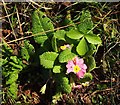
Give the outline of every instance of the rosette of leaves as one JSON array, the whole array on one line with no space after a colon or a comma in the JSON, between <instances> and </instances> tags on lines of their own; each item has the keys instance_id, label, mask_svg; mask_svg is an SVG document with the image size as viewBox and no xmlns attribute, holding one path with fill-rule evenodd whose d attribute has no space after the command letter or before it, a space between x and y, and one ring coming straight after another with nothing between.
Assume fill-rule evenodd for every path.
<instances>
[{"instance_id":1,"label":"rosette of leaves","mask_svg":"<svg viewBox=\"0 0 120 105\"><path fill-rule=\"evenodd\" d=\"M79 39L78 45L76 47L76 52L81 56L86 58L87 60L87 66L89 67L89 71L93 70L96 66L95 62L94 57L91 56L93 55L95 51L97 51L96 45L100 46L99 45L101 44L101 40L100 37L94 34L93 33L92 29L93 27L93 23L91 17L90 12L86 10L87 11L83 10L82 13L81 17L80 18L80 23L81 24L77 25L77 29L72 29L67 32L66 36L71 39L78 41Z\"/></svg>"}]
</instances>

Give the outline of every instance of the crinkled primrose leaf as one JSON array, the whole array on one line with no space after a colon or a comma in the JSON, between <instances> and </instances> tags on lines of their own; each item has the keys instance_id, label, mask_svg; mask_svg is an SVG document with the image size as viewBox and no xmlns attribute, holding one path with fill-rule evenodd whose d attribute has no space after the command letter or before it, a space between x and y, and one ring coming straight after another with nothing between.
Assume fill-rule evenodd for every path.
<instances>
[{"instance_id":1,"label":"crinkled primrose leaf","mask_svg":"<svg viewBox=\"0 0 120 105\"><path fill-rule=\"evenodd\" d=\"M80 24L78 26L78 30L83 33L86 34L87 32L92 33L93 33L91 29L93 28L93 23L91 19L91 15L89 11L88 10L84 11L83 9L82 14L80 18Z\"/></svg>"},{"instance_id":2,"label":"crinkled primrose leaf","mask_svg":"<svg viewBox=\"0 0 120 105\"><path fill-rule=\"evenodd\" d=\"M87 80L92 80L93 78L92 74L90 73L85 73L84 78L89 79Z\"/></svg>"},{"instance_id":3,"label":"crinkled primrose leaf","mask_svg":"<svg viewBox=\"0 0 120 105\"><path fill-rule=\"evenodd\" d=\"M12 62L9 62L10 65L19 70L22 70L23 66L22 68L22 65L16 64Z\"/></svg>"},{"instance_id":4,"label":"crinkled primrose leaf","mask_svg":"<svg viewBox=\"0 0 120 105\"><path fill-rule=\"evenodd\" d=\"M67 78L63 78L62 81L63 81L61 85L61 87L63 91L63 92L68 93L72 92L71 91L71 87L67 82L68 79Z\"/></svg>"},{"instance_id":5,"label":"crinkled primrose leaf","mask_svg":"<svg viewBox=\"0 0 120 105\"><path fill-rule=\"evenodd\" d=\"M12 72L9 76L9 78L7 82L6 80L6 84L11 84L15 82L18 78L18 71L16 71Z\"/></svg>"},{"instance_id":6,"label":"crinkled primrose leaf","mask_svg":"<svg viewBox=\"0 0 120 105\"><path fill-rule=\"evenodd\" d=\"M10 56L10 58L14 63L18 64L18 60L17 56Z\"/></svg>"},{"instance_id":7,"label":"crinkled primrose leaf","mask_svg":"<svg viewBox=\"0 0 120 105\"><path fill-rule=\"evenodd\" d=\"M61 70L61 66L60 65L56 65L55 67L54 65L53 72L54 73L60 73L61 72L60 68Z\"/></svg>"},{"instance_id":8,"label":"crinkled primrose leaf","mask_svg":"<svg viewBox=\"0 0 120 105\"><path fill-rule=\"evenodd\" d=\"M51 30L55 29L54 28L51 20L42 12L38 10L34 11L34 12L32 16L32 32L33 34L37 34L39 35L35 35L34 38L35 42L39 44L41 44L45 42L48 38L48 36L52 33L48 32L50 33L46 33L46 31Z\"/></svg>"},{"instance_id":9,"label":"crinkled primrose leaf","mask_svg":"<svg viewBox=\"0 0 120 105\"><path fill-rule=\"evenodd\" d=\"M31 45L29 40L25 40L24 42L24 46L28 51L29 55L33 55L33 54L35 51L34 47L32 44Z\"/></svg>"},{"instance_id":10,"label":"crinkled primrose leaf","mask_svg":"<svg viewBox=\"0 0 120 105\"><path fill-rule=\"evenodd\" d=\"M25 47L22 47L21 50L21 54L22 58L28 61L30 57L28 51Z\"/></svg>"},{"instance_id":11,"label":"crinkled primrose leaf","mask_svg":"<svg viewBox=\"0 0 120 105\"><path fill-rule=\"evenodd\" d=\"M57 92L59 92L70 93L71 91L71 86L70 86L68 78L60 74L57 74L55 79L56 79L57 85L56 89L57 87Z\"/></svg>"},{"instance_id":12,"label":"crinkled primrose leaf","mask_svg":"<svg viewBox=\"0 0 120 105\"><path fill-rule=\"evenodd\" d=\"M56 52L46 52L39 56L40 58L40 63L43 67L48 68L48 69L53 68L54 63L58 55Z\"/></svg>"},{"instance_id":13,"label":"crinkled primrose leaf","mask_svg":"<svg viewBox=\"0 0 120 105\"><path fill-rule=\"evenodd\" d=\"M63 30L57 30L54 34L57 39L60 40L64 40L65 42L65 36L66 32Z\"/></svg>"},{"instance_id":14,"label":"crinkled primrose leaf","mask_svg":"<svg viewBox=\"0 0 120 105\"><path fill-rule=\"evenodd\" d=\"M70 51L72 50L68 48L67 49L61 52L59 56L59 62L61 63L68 62L68 61L73 59L76 55Z\"/></svg>"},{"instance_id":15,"label":"crinkled primrose leaf","mask_svg":"<svg viewBox=\"0 0 120 105\"><path fill-rule=\"evenodd\" d=\"M2 54L7 55L11 55L13 51L9 45L8 47L8 44L3 40L2 53Z\"/></svg>"},{"instance_id":16,"label":"crinkled primrose leaf","mask_svg":"<svg viewBox=\"0 0 120 105\"><path fill-rule=\"evenodd\" d=\"M15 82L11 84L9 88L9 91L12 98L16 99L17 98L18 86Z\"/></svg>"}]
</instances>

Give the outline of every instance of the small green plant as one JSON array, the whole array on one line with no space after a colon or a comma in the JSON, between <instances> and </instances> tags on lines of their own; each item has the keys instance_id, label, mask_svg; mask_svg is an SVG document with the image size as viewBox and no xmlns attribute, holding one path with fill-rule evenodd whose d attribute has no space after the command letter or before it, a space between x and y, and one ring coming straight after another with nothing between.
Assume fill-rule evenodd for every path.
<instances>
[{"instance_id":1,"label":"small green plant","mask_svg":"<svg viewBox=\"0 0 120 105\"><path fill-rule=\"evenodd\" d=\"M35 10L32 16L32 30L33 34L38 34L34 36L34 39L36 43L40 44L41 48L44 48L41 55L39 55L40 63L44 68L49 70L50 71L50 75L56 84L56 97L58 97L58 94L65 93L70 93L72 88L73 88L76 80L79 81L79 85L83 82L88 82L86 81L92 80L92 75L90 72L96 67L96 63L94 58L93 56L95 52L97 52L98 47L101 45L101 40L99 36L94 34L93 31L93 27L94 25L91 19L91 15L89 11L85 10L83 10L79 20L80 24L76 25L70 18L66 25L71 24L75 24L71 27L66 29L60 29L55 31L54 26L50 18L47 17L44 12L43 12L39 10ZM45 94L46 85L44 85L41 92ZM64 19L67 20L67 19L68 18ZM73 75L76 74L76 76Z\"/></svg>"},{"instance_id":2,"label":"small green plant","mask_svg":"<svg viewBox=\"0 0 120 105\"><path fill-rule=\"evenodd\" d=\"M6 87L7 92L5 92L9 95L8 96L14 99L18 98L17 97L17 90L18 86L16 82L17 82L19 72L23 69L23 66L21 58L19 58L16 56L12 55L13 50L8 46L6 42L3 42L2 53L4 55L1 60L2 60L2 74L4 78L3 82L5 86L2 87Z\"/></svg>"},{"instance_id":3,"label":"small green plant","mask_svg":"<svg viewBox=\"0 0 120 105\"><path fill-rule=\"evenodd\" d=\"M23 61L24 60L28 61L30 57L34 52L34 48L30 43L29 45L29 41L25 40L24 42L24 46L22 47L21 48L21 52L19 57L14 55L13 56L13 51L10 46L9 47L5 41L3 41L2 52L3 55L1 61L2 61L1 65L2 63L1 67L2 65L2 75L4 79L3 78L3 83L4 83L3 87L5 87L6 93L8 98L17 99L18 87L18 78L20 73L27 65L24 64Z\"/></svg>"},{"instance_id":4,"label":"small green plant","mask_svg":"<svg viewBox=\"0 0 120 105\"><path fill-rule=\"evenodd\" d=\"M0 19L2 22L2 34L0 47L2 47L0 50L2 52L0 55L0 65L2 69L1 74L2 86L1 84L2 89L0 94L2 95L2 104L10 105L23 104L38 104L42 105L47 104L56 105L71 104L69 105L78 104L91 104L96 105L111 104L115 105L119 104L119 86L118 79L119 81L120 55L120 50L119 17L119 3L115 3L85 2L60 2L62 3L54 2L47 3L45 2L32 2L34 1L23 3L9 3L2 0L2 16ZM102 39L102 45L100 44Z\"/></svg>"}]
</instances>

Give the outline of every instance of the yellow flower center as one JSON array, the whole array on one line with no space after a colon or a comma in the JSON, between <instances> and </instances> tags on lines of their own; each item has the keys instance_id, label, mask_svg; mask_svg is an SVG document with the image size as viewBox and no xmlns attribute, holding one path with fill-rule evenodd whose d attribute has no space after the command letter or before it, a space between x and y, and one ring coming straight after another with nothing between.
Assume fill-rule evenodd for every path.
<instances>
[{"instance_id":1,"label":"yellow flower center","mask_svg":"<svg viewBox=\"0 0 120 105\"><path fill-rule=\"evenodd\" d=\"M73 68L73 70L76 74L77 73L82 69L77 65L76 64Z\"/></svg>"},{"instance_id":2,"label":"yellow flower center","mask_svg":"<svg viewBox=\"0 0 120 105\"><path fill-rule=\"evenodd\" d=\"M65 50L66 48L65 44L64 46L60 46L60 49Z\"/></svg>"}]
</instances>

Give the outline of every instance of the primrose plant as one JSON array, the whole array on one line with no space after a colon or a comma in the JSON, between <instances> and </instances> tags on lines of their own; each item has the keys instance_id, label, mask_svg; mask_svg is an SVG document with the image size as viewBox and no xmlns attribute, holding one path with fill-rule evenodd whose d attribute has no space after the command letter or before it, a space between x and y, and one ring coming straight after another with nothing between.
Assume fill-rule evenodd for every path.
<instances>
[{"instance_id":1,"label":"primrose plant","mask_svg":"<svg viewBox=\"0 0 120 105\"><path fill-rule=\"evenodd\" d=\"M59 93L70 93L72 88L76 87L76 81L80 87L83 83L86 87L85 83L87 82L88 83L91 79L92 81L92 74L90 73L96 66L95 60L93 56L96 51L97 53L97 50L101 43L101 40L99 36L94 34L92 30L94 29L93 26L93 21L92 23L90 12L86 10L83 10L81 15L78 21L81 24L75 24L71 19L66 17L64 21L65 25L74 24L73 26L64 29L58 30L55 31L52 21L44 13L39 10L35 10L32 16L32 33L35 34L34 38L35 42L39 44L42 49L43 47L42 53L39 57L40 59L40 63L44 68L49 70L50 72L50 77L54 80L56 88L56 94ZM46 88L46 85L44 85L41 92L44 93Z\"/></svg>"}]
</instances>

